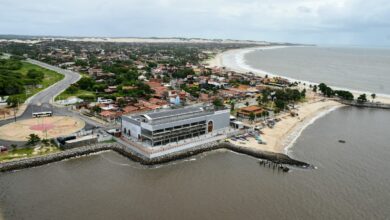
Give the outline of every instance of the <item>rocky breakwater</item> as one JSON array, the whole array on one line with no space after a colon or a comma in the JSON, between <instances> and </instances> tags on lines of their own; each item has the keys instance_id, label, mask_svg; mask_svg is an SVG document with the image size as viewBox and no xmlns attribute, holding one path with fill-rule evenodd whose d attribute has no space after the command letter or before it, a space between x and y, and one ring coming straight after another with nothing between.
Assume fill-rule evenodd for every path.
<instances>
[{"instance_id":1,"label":"rocky breakwater","mask_svg":"<svg viewBox=\"0 0 390 220\"><path fill-rule=\"evenodd\" d=\"M206 152L220 149L224 149L262 159L270 161L277 164L283 164L296 166L304 168L308 168L312 167L310 164L290 158L288 155L261 151L253 148L236 146L230 143L220 141L216 141L205 144L201 146L171 154L166 155L154 158L149 158L137 153L130 148L117 143L105 144L100 144L85 146L51 154L18 160L0 163L0 172L4 172L38 166L67 159L86 155L103 151L112 150L134 161L144 165L154 165L166 163L177 160L183 159Z\"/></svg>"},{"instance_id":2,"label":"rocky breakwater","mask_svg":"<svg viewBox=\"0 0 390 220\"><path fill-rule=\"evenodd\" d=\"M285 154L280 153L276 153L258 150L258 149L247 147L243 147L239 146L229 143L222 143L221 146L222 147L231 151L239 153L248 155L256 158L261 159L267 160L276 164L282 164L295 166L305 168L313 168L313 166L305 162L297 160L294 159Z\"/></svg>"},{"instance_id":3,"label":"rocky breakwater","mask_svg":"<svg viewBox=\"0 0 390 220\"><path fill-rule=\"evenodd\" d=\"M116 144L103 144L99 145L95 145L85 146L55 153L46 155L29 158L0 163L0 172L4 172L38 166L54 162L60 161L66 159L85 155L98 152L107 150L111 150Z\"/></svg>"}]
</instances>

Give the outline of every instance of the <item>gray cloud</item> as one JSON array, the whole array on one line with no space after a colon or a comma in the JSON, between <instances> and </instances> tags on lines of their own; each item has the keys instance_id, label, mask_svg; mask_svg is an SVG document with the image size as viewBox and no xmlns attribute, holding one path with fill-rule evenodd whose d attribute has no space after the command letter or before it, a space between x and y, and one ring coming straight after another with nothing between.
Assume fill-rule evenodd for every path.
<instances>
[{"instance_id":1,"label":"gray cloud","mask_svg":"<svg viewBox=\"0 0 390 220\"><path fill-rule=\"evenodd\" d=\"M153 36L170 37L174 36L216 38L227 38L280 41L316 43L359 44L380 44L389 45L390 25L390 0L373 0L369 1L357 0L216 0L96 0L69 0L65 1L41 0L28 1L24 0L0 0L0 34L10 34L96 36Z\"/></svg>"}]
</instances>

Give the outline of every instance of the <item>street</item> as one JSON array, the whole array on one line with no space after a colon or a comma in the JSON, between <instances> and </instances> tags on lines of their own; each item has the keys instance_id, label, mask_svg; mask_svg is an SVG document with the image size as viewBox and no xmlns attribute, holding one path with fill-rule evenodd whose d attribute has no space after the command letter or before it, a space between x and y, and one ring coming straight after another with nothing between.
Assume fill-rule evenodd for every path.
<instances>
[{"instance_id":1,"label":"street","mask_svg":"<svg viewBox=\"0 0 390 220\"><path fill-rule=\"evenodd\" d=\"M66 107L58 107L52 104L56 96L66 89L72 84L77 82L81 77L78 73L73 71L67 70L38 61L30 59L28 59L25 61L39 66L59 73L65 76L62 80L54 84L42 91L29 98L26 102L28 106L23 114L15 119L18 120L28 119L32 117L32 112L48 111L52 111L54 115L77 117L85 121L86 123L85 129L88 129L101 126L101 124L95 121L90 119L86 116L80 114L76 112L70 110ZM14 142L10 141L0 140L0 145L4 145L8 146L11 144L15 144L19 145L24 143L22 142ZM0 126L13 122L14 122L15 118L9 119L0 121Z\"/></svg>"}]
</instances>

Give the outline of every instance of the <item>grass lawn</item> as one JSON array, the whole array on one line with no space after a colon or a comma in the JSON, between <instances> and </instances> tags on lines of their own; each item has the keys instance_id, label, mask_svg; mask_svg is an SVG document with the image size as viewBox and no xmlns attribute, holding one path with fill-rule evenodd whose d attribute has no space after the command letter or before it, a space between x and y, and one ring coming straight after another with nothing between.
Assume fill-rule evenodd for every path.
<instances>
[{"instance_id":1,"label":"grass lawn","mask_svg":"<svg viewBox=\"0 0 390 220\"><path fill-rule=\"evenodd\" d=\"M75 93L71 94L66 91L63 92L56 97L55 100L65 100L70 97L78 97L82 96L80 97L86 96L95 98L95 94L93 92L84 90L79 90Z\"/></svg>"},{"instance_id":2,"label":"grass lawn","mask_svg":"<svg viewBox=\"0 0 390 220\"><path fill-rule=\"evenodd\" d=\"M27 97L25 98L27 98L41 91L59 81L63 79L64 75L58 73L44 68L40 67L36 65L25 62L22 62L22 68L18 70L16 70L22 74L22 75L26 75L29 70L34 69L38 70L44 73L44 78L42 82L41 83L42 87L40 88L28 88Z\"/></svg>"},{"instance_id":3,"label":"grass lawn","mask_svg":"<svg viewBox=\"0 0 390 220\"><path fill-rule=\"evenodd\" d=\"M4 162L12 160L26 158L38 156L58 152L60 151L60 149L54 146L44 146L46 147L42 147L39 149L29 148L17 149L13 150L9 150L9 152L6 152L0 153L0 162Z\"/></svg>"}]
</instances>

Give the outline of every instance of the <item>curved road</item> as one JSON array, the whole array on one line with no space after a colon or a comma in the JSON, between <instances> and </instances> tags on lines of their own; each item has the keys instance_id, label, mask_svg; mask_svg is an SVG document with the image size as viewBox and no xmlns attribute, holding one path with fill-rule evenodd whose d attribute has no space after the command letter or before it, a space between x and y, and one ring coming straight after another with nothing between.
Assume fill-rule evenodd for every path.
<instances>
[{"instance_id":1,"label":"curved road","mask_svg":"<svg viewBox=\"0 0 390 220\"><path fill-rule=\"evenodd\" d=\"M77 82L81 77L78 73L68 70L62 69L58 67L47 64L36 60L28 59L27 58L27 62L31 63L56 72L61 74L65 76L62 80L53 85L38 93L29 100L29 104L34 105L44 104L48 104L52 102L55 97L56 96L66 89L72 84Z\"/></svg>"},{"instance_id":2,"label":"curved road","mask_svg":"<svg viewBox=\"0 0 390 220\"><path fill-rule=\"evenodd\" d=\"M36 60L28 59L25 61L59 73L65 76L63 79L43 90L31 97L26 101L27 107L23 114L17 117L16 116L16 120L27 119L32 117L32 112L45 111L52 111L54 115L65 115L74 117L78 117L85 121L86 121L86 127L88 128L101 125L97 123L87 118L87 117L71 111L65 107L56 107L52 105L56 96L66 89L72 84L77 82L81 77L78 73L73 71L67 70L38 61ZM0 140L0 145L9 145L13 143L19 144L23 142L12 142L8 141ZM13 122L14 118L9 119L0 121L0 126Z\"/></svg>"}]
</instances>

